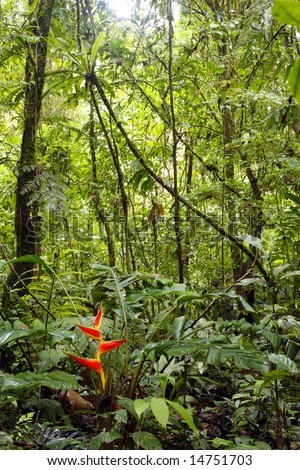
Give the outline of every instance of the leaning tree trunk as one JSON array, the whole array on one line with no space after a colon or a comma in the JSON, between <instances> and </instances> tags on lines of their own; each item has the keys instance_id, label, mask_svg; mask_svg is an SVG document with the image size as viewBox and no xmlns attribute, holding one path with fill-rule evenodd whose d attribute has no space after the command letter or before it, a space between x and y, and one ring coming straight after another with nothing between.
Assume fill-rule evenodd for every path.
<instances>
[{"instance_id":1,"label":"leaning tree trunk","mask_svg":"<svg viewBox=\"0 0 300 470\"><path fill-rule=\"evenodd\" d=\"M39 254L39 246L37 204L33 197L37 184L36 138L40 115L45 77L45 72L47 53L47 45L54 0L40 0L33 12L30 13L31 19L27 33L33 37L27 43L27 52L25 70L24 124L20 158L18 164L18 170L16 196L15 213L16 257ZM9 299L9 292L12 287L18 289L19 296L27 292L25 287L28 283L33 272L34 263L26 261L15 264L14 270L8 277L2 303L6 304ZM33 10L33 0L28 0L29 9Z\"/></svg>"}]
</instances>

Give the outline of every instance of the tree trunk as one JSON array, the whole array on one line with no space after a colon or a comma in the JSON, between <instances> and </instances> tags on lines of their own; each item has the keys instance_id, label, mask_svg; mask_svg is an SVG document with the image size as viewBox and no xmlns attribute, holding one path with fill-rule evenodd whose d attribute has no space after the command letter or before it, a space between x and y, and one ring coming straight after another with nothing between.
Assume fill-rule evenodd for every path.
<instances>
[{"instance_id":1,"label":"tree trunk","mask_svg":"<svg viewBox=\"0 0 300 470\"><path fill-rule=\"evenodd\" d=\"M95 209L97 214L98 220L104 226L107 238L107 245L109 266L113 268L116 264L114 243L112 231L107 217L104 211L101 206L100 194L100 190L97 172L96 152L95 145L95 129L93 108L93 104L91 102L90 115L90 152L92 163L93 185L93 200ZM100 233L100 226L99 228L99 235Z\"/></svg>"},{"instance_id":2,"label":"tree trunk","mask_svg":"<svg viewBox=\"0 0 300 470\"><path fill-rule=\"evenodd\" d=\"M16 256L33 255L39 254L39 226L40 222L37 211L37 203L33 196L38 184L37 177L36 142L36 137L40 116L45 75L47 52L47 41L53 9L54 0L40 0L35 9L31 14L31 19L27 34L32 34L32 39L27 44L27 52L25 72L24 125L20 157L18 167L15 212ZM29 282L33 272L34 263L25 261L15 265L15 270L8 277L6 284L6 291L3 297L4 304L8 301L9 290L13 287L19 289L19 295L23 295L26 291L25 287ZM32 5L34 0L29 0L29 9Z\"/></svg>"}]
</instances>

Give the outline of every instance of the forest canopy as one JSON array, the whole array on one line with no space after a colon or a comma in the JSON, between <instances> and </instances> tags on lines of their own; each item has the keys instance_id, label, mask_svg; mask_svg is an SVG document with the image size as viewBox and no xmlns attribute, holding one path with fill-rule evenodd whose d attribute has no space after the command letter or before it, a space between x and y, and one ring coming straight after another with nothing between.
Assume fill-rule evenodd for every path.
<instances>
[{"instance_id":1,"label":"forest canopy","mask_svg":"<svg viewBox=\"0 0 300 470\"><path fill-rule=\"evenodd\" d=\"M126 14L105 0L2 0L0 7L0 248L1 252L0 363L0 449L86 448L91 449L182 449L202 449L298 449L300 440L300 386L299 377L300 323L299 291L300 229L300 109L300 2L295 0L135 0Z\"/></svg>"}]
</instances>

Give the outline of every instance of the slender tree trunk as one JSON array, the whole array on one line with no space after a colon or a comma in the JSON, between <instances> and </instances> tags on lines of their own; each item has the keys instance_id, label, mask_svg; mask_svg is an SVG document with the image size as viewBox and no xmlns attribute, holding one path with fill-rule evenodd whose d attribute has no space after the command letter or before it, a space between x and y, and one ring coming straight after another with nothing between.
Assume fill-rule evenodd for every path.
<instances>
[{"instance_id":1,"label":"slender tree trunk","mask_svg":"<svg viewBox=\"0 0 300 470\"><path fill-rule=\"evenodd\" d=\"M109 264L110 267L114 267L116 263L115 260L115 252L113 236L109 222L104 211L101 206L101 203L99 191L99 183L97 173L97 167L95 145L95 134L94 123L93 106L91 103L90 114L90 152L92 164L93 186L93 196L94 206L100 223L104 225L105 230L107 238L107 244Z\"/></svg>"},{"instance_id":2,"label":"slender tree trunk","mask_svg":"<svg viewBox=\"0 0 300 470\"><path fill-rule=\"evenodd\" d=\"M33 255L39 254L39 243L38 226L40 221L37 215L37 203L33 197L37 184L36 134L39 122L42 102L42 96L45 78L45 72L47 53L47 42L53 8L54 0L40 0L31 15L31 19L27 34L32 35L32 40L28 41L25 71L24 127L18 170L16 195L15 214L16 256ZM20 296L25 293L24 285L28 284L33 271L34 263L28 261L16 264L15 271L7 279L7 289L3 298L4 304L8 298L8 292L11 287L18 287ZM33 0L29 0L29 7L33 6Z\"/></svg>"},{"instance_id":3,"label":"slender tree trunk","mask_svg":"<svg viewBox=\"0 0 300 470\"><path fill-rule=\"evenodd\" d=\"M184 263L182 249L181 219L180 214L180 202L178 198L178 176L177 151L178 139L176 129L176 122L174 98L173 87L173 25L172 4L172 0L168 0L167 5L167 10L169 30L169 35L168 39L169 47L168 74L170 106L172 134L172 152L174 191L175 195L174 208L174 221L175 235L177 250L178 272L178 278L180 283L184 283Z\"/></svg>"},{"instance_id":4,"label":"slender tree trunk","mask_svg":"<svg viewBox=\"0 0 300 470\"><path fill-rule=\"evenodd\" d=\"M93 91L91 87L91 94L94 107L102 130L108 146L117 173L119 189L120 189L122 206L124 218L125 249L125 267L128 273L131 271L130 254L131 253L130 246L129 235L128 200L124 182L124 178L119 159L118 150L114 142L111 138L108 130L103 119L96 99Z\"/></svg>"},{"instance_id":5,"label":"slender tree trunk","mask_svg":"<svg viewBox=\"0 0 300 470\"><path fill-rule=\"evenodd\" d=\"M186 194L190 196L192 185L193 163L194 157L193 153L187 148L185 149L186 165ZM188 207L186 210L186 220L187 226L189 226L191 219L191 211ZM185 243L188 247L190 244L189 235L188 230L185 237ZM190 262L190 257L188 253L187 253L185 258L185 262L186 266L188 266Z\"/></svg>"}]
</instances>

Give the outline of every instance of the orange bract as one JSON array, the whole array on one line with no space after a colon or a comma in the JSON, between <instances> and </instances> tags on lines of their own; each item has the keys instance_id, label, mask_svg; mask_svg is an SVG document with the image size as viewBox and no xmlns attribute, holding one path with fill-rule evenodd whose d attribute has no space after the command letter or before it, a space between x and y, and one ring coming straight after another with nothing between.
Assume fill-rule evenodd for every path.
<instances>
[{"instance_id":1,"label":"orange bract","mask_svg":"<svg viewBox=\"0 0 300 470\"><path fill-rule=\"evenodd\" d=\"M94 328L88 327L78 324L75 325L88 336L100 342L97 352L97 358L87 358L87 359L79 357L67 352L66 354L74 360L86 367L98 373L100 377L103 391L106 391L106 381L105 376L101 362L101 355L107 353L123 344L126 340L125 339L113 341L103 341L100 331L101 324L103 315L103 311L101 306L94 321Z\"/></svg>"}]
</instances>

